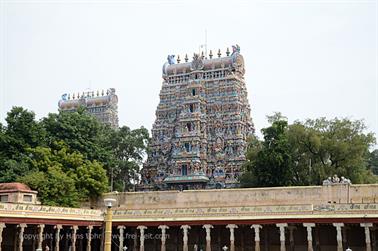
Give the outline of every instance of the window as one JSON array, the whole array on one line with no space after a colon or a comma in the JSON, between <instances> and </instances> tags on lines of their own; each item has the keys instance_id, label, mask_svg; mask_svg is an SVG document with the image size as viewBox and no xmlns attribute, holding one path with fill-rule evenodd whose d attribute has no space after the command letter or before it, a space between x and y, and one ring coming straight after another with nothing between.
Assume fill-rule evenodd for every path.
<instances>
[{"instance_id":1,"label":"window","mask_svg":"<svg viewBox=\"0 0 378 251\"><path fill-rule=\"evenodd\" d=\"M191 132L192 130L192 125L189 121L187 124L187 128L188 132Z\"/></svg>"},{"instance_id":2,"label":"window","mask_svg":"<svg viewBox=\"0 0 378 251\"><path fill-rule=\"evenodd\" d=\"M185 176L187 175L187 166L185 163L183 166L182 164L181 172L182 170L182 175Z\"/></svg>"},{"instance_id":3,"label":"window","mask_svg":"<svg viewBox=\"0 0 378 251\"><path fill-rule=\"evenodd\" d=\"M189 107L189 109L191 113L194 112L194 104L190 104Z\"/></svg>"},{"instance_id":4,"label":"window","mask_svg":"<svg viewBox=\"0 0 378 251\"><path fill-rule=\"evenodd\" d=\"M186 152L190 152L191 150L191 144L190 143L186 143L184 144Z\"/></svg>"},{"instance_id":5,"label":"window","mask_svg":"<svg viewBox=\"0 0 378 251\"><path fill-rule=\"evenodd\" d=\"M0 195L0 202L8 202L8 195Z\"/></svg>"},{"instance_id":6,"label":"window","mask_svg":"<svg viewBox=\"0 0 378 251\"><path fill-rule=\"evenodd\" d=\"M24 195L23 197L23 201L26 202L32 202L32 195Z\"/></svg>"},{"instance_id":7,"label":"window","mask_svg":"<svg viewBox=\"0 0 378 251\"><path fill-rule=\"evenodd\" d=\"M196 96L196 89L193 88L192 91L192 96Z\"/></svg>"}]
</instances>

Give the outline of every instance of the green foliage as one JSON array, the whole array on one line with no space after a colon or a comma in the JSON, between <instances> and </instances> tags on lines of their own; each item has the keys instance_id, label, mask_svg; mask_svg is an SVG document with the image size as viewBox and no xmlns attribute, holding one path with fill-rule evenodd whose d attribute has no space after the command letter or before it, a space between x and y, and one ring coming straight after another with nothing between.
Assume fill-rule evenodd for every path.
<instances>
[{"instance_id":1,"label":"green foliage","mask_svg":"<svg viewBox=\"0 0 378 251\"><path fill-rule=\"evenodd\" d=\"M44 205L58 206L62 206L79 207L79 197L78 192L75 187L75 180L68 175L58 166L50 166L46 172L38 171L32 172L22 177L18 177L18 181L29 185L33 189L37 190L39 198Z\"/></svg>"},{"instance_id":2,"label":"green foliage","mask_svg":"<svg viewBox=\"0 0 378 251\"><path fill-rule=\"evenodd\" d=\"M8 113L6 126L0 125L0 182L9 182L20 181L28 184L31 188L36 189L42 202L49 205L78 206L81 201L92 200L108 190L108 184L113 172L115 187L120 190L125 190L129 188L132 180L138 170L144 155L149 137L146 128L131 130L127 127L123 127L119 130L115 130L98 122L94 117L88 114L82 108L77 112L61 112L57 114L50 114L40 121L36 121L34 113L19 107L15 107Z\"/></svg>"},{"instance_id":3,"label":"green foliage","mask_svg":"<svg viewBox=\"0 0 378 251\"><path fill-rule=\"evenodd\" d=\"M15 181L17 178L21 176L30 171L30 168L28 164L21 160L22 161L17 161L13 159L0 159L0 183L11 182Z\"/></svg>"},{"instance_id":4,"label":"green foliage","mask_svg":"<svg viewBox=\"0 0 378 251\"><path fill-rule=\"evenodd\" d=\"M378 149L376 149L372 151L369 155L368 164L371 171L376 175L378 175Z\"/></svg>"},{"instance_id":5,"label":"green foliage","mask_svg":"<svg viewBox=\"0 0 378 251\"><path fill-rule=\"evenodd\" d=\"M262 147L259 151L254 153L256 159L251 161L253 166L250 167L251 173L241 179L243 186L254 184L256 186L287 186L292 184L292 166L293 162L290 153L290 146L288 143L287 132L287 122L283 120L277 120L273 122L272 126L264 129L262 131L264 135L264 142L262 143ZM248 156L251 157L250 153Z\"/></svg>"},{"instance_id":6,"label":"green foliage","mask_svg":"<svg viewBox=\"0 0 378 251\"><path fill-rule=\"evenodd\" d=\"M11 182L16 180L16 178L30 171L30 167L25 162L26 149L40 144L45 134L43 129L35 120L35 114L32 112L20 107L14 107L11 111L7 113L6 122L7 120L7 125L5 128L2 124L0 127L0 182Z\"/></svg>"},{"instance_id":7,"label":"green foliage","mask_svg":"<svg viewBox=\"0 0 378 251\"><path fill-rule=\"evenodd\" d=\"M41 121L41 125L45 128L47 136L46 139L46 144L50 146L56 142L63 142L72 150L77 151L84 155L87 158L91 160L98 160L104 163L109 153L103 150L102 145L105 135L111 133L111 129L103 125L95 118L87 113L83 110L79 110L78 112L61 112L58 114L50 114Z\"/></svg>"},{"instance_id":8,"label":"green foliage","mask_svg":"<svg viewBox=\"0 0 378 251\"><path fill-rule=\"evenodd\" d=\"M78 205L80 201L96 198L106 191L108 182L105 170L99 162L85 159L83 155L75 151L71 152L63 143L55 144L56 149L52 149L47 147L43 147L29 148L27 160L33 171L25 176L20 178L23 182L36 189L40 192L42 201L50 204L55 202L61 205L67 206ZM70 182L72 190L63 190L59 197L52 196L48 191L55 191L56 187L69 182ZM40 184L29 177L39 177L44 173L45 184ZM61 198L71 196L74 194L75 196L71 198ZM54 184L55 181L60 184ZM68 204L63 204L67 202Z\"/></svg>"},{"instance_id":9,"label":"green foliage","mask_svg":"<svg viewBox=\"0 0 378 251\"><path fill-rule=\"evenodd\" d=\"M107 190L108 185L108 180L106 175L106 171L105 171L100 163L96 161L91 162L87 160L76 168L76 183L79 193L85 198L95 199Z\"/></svg>"},{"instance_id":10,"label":"green foliage","mask_svg":"<svg viewBox=\"0 0 378 251\"><path fill-rule=\"evenodd\" d=\"M26 147L33 147L39 145L44 135L43 129L41 127L35 120L35 114L21 107L14 107L11 111L7 113L6 122L7 122L7 126L5 134L11 142L13 142L12 146L17 147L14 149L22 152ZM12 153L16 154L15 152Z\"/></svg>"},{"instance_id":11,"label":"green foliage","mask_svg":"<svg viewBox=\"0 0 378 251\"><path fill-rule=\"evenodd\" d=\"M149 135L148 131L143 127L138 129L132 130L125 125L118 130L111 133L108 138L106 146L112 153L113 158L112 161L111 169L109 170L110 176L113 176L114 190L122 191L126 191L132 187L132 182L136 180L138 176L139 166L142 164L143 158L147 150Z\"/></svg>"},{"instance_id":12,"label":"green foliage","mask_svg":"<svg viewBox=\"0 0 378 251\"><path fill-rule=\"evenodd\" d=\"M377 178L372 173L373 167L369 168L367 162L374 163L374 155L369 153L369 149L375 142L375 136L371 133L365 133L366 128L362 121L352 121L348 119L337 119L327 120L323 118L302 122L298 122L288 125L285 118L280 114L269 117L269 121L273 122L271 126L262 130L265 139L261 143L262 147L255 143L249 147L247 154L247 160L245 166L246 173L241 178L241 184L248 187L255 186L312 185L321 184L324 179L335 174L349 178L354 183L369 183L376 182Z\"/></svg>"}]
</instances>

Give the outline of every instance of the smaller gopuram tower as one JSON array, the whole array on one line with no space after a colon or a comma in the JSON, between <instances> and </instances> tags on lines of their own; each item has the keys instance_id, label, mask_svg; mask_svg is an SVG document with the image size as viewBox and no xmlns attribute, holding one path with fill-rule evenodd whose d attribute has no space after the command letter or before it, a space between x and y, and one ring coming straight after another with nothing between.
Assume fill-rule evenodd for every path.
<instances>
[{"instance_id":1,"label":"smaller gopuram tower","mask_svg":"<svg viewBox=\"0 0 378 251\"><path fill-rule=\"evenodd\" d=\"M182 62L180 56L177 57L177 64L174 55L168 56L168 62L164 64L162 75L163 80L159 104L156 111L156 119L152 129L152 139L150 145L151 150L147 160L142 170L142 182L138 189L145 190L224 188L238 186L238 178L241 173L241 166L245 160L245 154L247 143L247 137L254 132L247 95L246 85L244 79L244 60L240 52L240 47L235 45L232 54L227 48L226 55L222 57L220 49L215 56L211 50L209 56L195 54L190 62L187 54Z\"/></svg>"},{"instance_id":2,"label":"smaller gopuram tower","mask_svg":"<svg viewBox=\"0 0 378 251\"><path fill-rule=\"evenodd\" d=\"M86 109L88 113L94 116L102 123L109 125L114 128L118 128L118 98L116 94L114 88L109 88L105 93L104 90L95 92L93 91L89 91L75 94L63 94L61 99L58 104L60 111L66 111L71 112L76 111L80 106Z\"/></svg>"}]
</instances>

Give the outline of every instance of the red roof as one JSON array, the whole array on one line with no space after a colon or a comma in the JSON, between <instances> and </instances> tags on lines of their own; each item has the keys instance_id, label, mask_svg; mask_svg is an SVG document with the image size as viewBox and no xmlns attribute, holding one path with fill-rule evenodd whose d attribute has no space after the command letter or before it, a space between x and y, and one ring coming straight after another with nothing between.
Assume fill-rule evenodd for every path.
<instances>
[{"instance_id":1,"label":"red roof","mask_svg":"<svg viewBox=\"0 0 378 251\"><path fill-rule=\"evenodd\" d=\"M15 182L11 183L0 183L0 193L9 192L23 192L36 193L36 191L31 190L26 184Z\"/></svg>"}]
</instances>

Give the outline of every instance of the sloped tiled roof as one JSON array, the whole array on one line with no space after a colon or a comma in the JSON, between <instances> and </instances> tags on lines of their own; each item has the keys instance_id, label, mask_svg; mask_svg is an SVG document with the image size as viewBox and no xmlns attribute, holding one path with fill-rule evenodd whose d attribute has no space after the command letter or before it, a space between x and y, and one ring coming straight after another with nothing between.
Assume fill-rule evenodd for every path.
<instances>
[{"instance_id":1,"label":"sloped tiled roof","mask_svg":"<svg viewBox=\"0 0 378 251\"><path fill-rule=\"evenodd\" d=\"M0 193L9 192L21 192L36 193L36 191L31 190L26 184L15 182L11 183L0 183Z\"/></svg>"}]
</instances>

